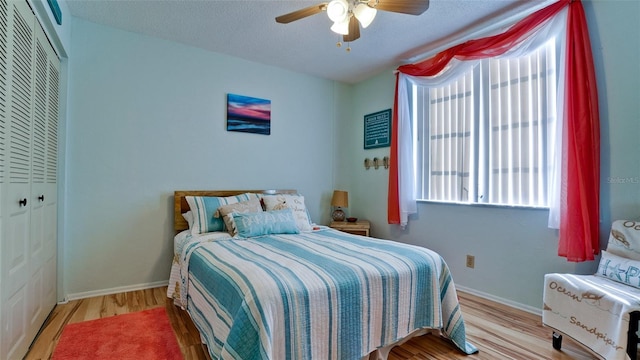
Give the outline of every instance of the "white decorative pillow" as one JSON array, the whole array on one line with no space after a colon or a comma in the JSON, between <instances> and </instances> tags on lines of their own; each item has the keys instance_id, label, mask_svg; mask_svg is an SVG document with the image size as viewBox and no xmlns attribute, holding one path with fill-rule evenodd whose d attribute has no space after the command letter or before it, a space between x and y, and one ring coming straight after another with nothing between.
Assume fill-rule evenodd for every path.
<instances>
[{"instance_id":1,"label":"white decorative pillow","mask_svg":"<svg viewBox=\"0 0 640 360\"><path fill-rule=\"evenodd\" d=\"M228 232L232 236L236 236L238 232L232 214L239 213L245 213L262 212L262 206L259 199L255 198L250 200L226 205L219 207L218 210L223 219Z\"/></svg>"},{"instance_id":2,"label":"white decorative pillow","mask_svg":"<svg viewBox=\"0 0 640 360\"><path fill-rule=\"evenodd\" d=\"M624 258L603 250L601 257L597 273L595 274L614 281L629 285L640 289L640 261Z\"/></svg>"},{"instance_id":3,"label":"white decorative pillow","mask_svg":"<svg viewBox=\"0 0 640 360\"><path fill-rule=\"evenodd\" d=\"M220 231L225 231L226 228L222 218L217 210L220 206L245 201L252 199L260 199L259 195L254 193L245 193L240 195L225 197L214 197L186 196L185 198L193 215L193 224L191 228L191 234L194 235L211 232Z\"/></svg>"},{"instance_id":4,"label":"white decorative pillow","mask_svg":"<svg viewBox=\"0 0 640 360\"><path fill-rule=\"evenodd\" d=\"M311 222L304 200L304 196L297 194L278 194L274 195L262 195L262 199L265 206L265 211L280 210L288 208L292 210L298 229L302 232L307 232L312 231Z\"/></svg>"},{"instance_id":5,"label":"white decorative pillow","mask_svg":"<svg viewBox=\"0 0 640 360\"><path fill-rule=\"evenodd\" d=\"M612 223L608 244L606 249L609 253L617 255L622 257L636 260L640 260L640 223L632 220L617 220Z\"/></svg>"},{"instance_id":6,"label":"white decorative pillow","mask_svg":"<svg viewBox=\"0 0 640 360\"><path fill-rule=\"evenodd\" d=\"M193 224L193 213L190 211L188 211L182 214L182 215L185 220L188 224L189 230L192 228Z\"/></svg>"}]
</instances>

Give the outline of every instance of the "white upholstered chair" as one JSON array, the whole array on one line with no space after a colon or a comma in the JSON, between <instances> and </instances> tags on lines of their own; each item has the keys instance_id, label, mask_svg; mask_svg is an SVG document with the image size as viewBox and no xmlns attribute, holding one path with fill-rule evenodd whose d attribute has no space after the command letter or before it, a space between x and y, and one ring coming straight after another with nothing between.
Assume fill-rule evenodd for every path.
<instances>
[{"instance_id":1,"label":"white upholstered chair","mask_svg":"<svg viewBox=\"0 0 640 360\"><path fill-rule=\"evenodd\" d=\"M544 281L544 293L543 324L553 329L553 346L560 351L562 335L569 336L602 358L607 360L620 359L636 360L638 340L638 322L640 318L640 222L625 220L617 220L612 225L607 248L602 254L597 272L593 275L555 274L546 274Z\"/></svg>"}]
</instances>

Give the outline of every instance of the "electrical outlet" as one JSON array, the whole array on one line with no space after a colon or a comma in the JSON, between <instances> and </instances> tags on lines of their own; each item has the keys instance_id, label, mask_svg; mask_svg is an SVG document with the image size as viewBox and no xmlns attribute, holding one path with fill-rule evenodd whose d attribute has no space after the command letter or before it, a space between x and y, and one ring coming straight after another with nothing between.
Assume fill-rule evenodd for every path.
<instances>
[{"instance_id":1,"label":"electrical outlet","mask_svg":"<svg viewBox=\"0 0 640 360\"><path fill-rule=\"evenodd\" d=\"M467 255L466 258L466 266L469 268L474 268L475 264L475 256L471 255Z\"/></svg>"}]
</instances>

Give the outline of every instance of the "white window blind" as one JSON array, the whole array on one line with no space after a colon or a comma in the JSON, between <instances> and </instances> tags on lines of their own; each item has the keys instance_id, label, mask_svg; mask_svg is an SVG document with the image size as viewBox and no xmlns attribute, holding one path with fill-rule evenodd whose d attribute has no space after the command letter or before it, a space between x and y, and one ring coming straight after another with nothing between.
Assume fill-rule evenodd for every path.
<instances>
[{"instance_id":1,"label":"white window blind","mask_svg":"<svg viewBox=\"0 0 640 360\"><path fill-rule=\"evenodd\" d=\"M430 153L429 170L430 178L429 191L430 197L448 201L468 201L468 191L470 184L470 176L474 169L472 159L474 143L472 137L474 125L473 80L471 71L444 87L429 89L429 131Z\"/></svg>"},{"instance_id":2,"label":"white window blind","mask_svg":"<svg viewBox=\"0 0 640 360\"><path fill-rule=\"evenodd\" d=\"M546 207L548 195L547 180L547 130L555 120L556 77L555 73L555 42L551 41L536 51L517 58L482 60L479 65L446 84L435 87L414 87L414 113L419 133L418 147L418 196L422 199L436 201L521 206Z\"/></svg>"}]
</instances>

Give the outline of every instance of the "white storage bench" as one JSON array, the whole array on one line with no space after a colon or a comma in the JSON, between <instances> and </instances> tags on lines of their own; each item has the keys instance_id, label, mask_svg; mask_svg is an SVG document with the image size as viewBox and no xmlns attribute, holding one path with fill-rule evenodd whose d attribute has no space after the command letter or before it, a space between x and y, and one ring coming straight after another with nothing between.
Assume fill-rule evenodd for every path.
<instances>
[{"instance_id":1,"label":"white storage bench","mask_svg":"<svg viewBox=\"0 0 640 360\"><path fill-rule=\"evenodd\" d=\"M553 346L557 349L561 348L562 335L566 335L580 343L602 358L608 360L627 359L636 360L638 340L638 323L640 319L640 222L625 220L618 220L613 223L606 251L603 251L597 273L590 275L558 274L547 274L544 279L543 324L554 330Z\"/></svg>"}]
</instances>

